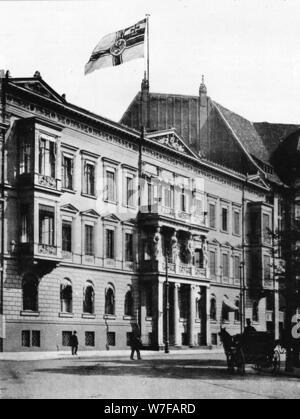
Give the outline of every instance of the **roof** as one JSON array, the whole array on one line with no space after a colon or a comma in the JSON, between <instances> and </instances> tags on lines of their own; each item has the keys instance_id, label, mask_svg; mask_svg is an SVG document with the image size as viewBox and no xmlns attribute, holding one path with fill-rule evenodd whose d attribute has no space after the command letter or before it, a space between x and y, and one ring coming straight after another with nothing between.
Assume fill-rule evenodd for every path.
<instances>
[{"instance_id":1,"label":"roof","mask_svg":"<svg viewBox=\"0 0 300 419\"><path fill-rule=\"evenodd\" d=\"M269 155L272 155L274 151L278 148L279 144L291 134L297 131L300 127L300 125L290 124L284 124L263 122L261 123L254 123L254 127L260 136L265 146L268 151Z\"/></svg>"}]
</instances>

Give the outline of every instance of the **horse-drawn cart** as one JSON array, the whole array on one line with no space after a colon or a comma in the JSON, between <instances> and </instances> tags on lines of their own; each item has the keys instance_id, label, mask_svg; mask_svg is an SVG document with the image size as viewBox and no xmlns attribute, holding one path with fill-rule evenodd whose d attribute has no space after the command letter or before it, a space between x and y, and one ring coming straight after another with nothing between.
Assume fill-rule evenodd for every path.
<instances>
[{"instance_id":1,"label":"horse-drawn cart","mask_svg":"<svg viewBox=\"0 0 300 419\"><path fill-rule=\"evenodd\" d=\"M228 370L234 374L235 368L239 372L243 374L245 373L245 368L247 364L252 364L259 371L266 369L271 369L274 374L279 373L281 364L280 353L277 349L277 344L272 333L266 332L252 332L241 335L231 336L227 331L223 329L220 334L227 360Z\"/></svg>"}]
</instances>

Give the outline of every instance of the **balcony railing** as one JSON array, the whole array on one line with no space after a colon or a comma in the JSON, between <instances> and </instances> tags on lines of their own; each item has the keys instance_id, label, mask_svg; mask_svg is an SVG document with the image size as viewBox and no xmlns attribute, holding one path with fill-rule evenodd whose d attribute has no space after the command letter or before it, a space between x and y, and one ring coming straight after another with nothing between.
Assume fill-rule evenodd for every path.
<instances>
[{"instance_id":1,"label":"balcony railing","mask_svg":"<svg viewBox=\"0 0 300 419\"><path fill-rule=\"evenodd\" d=\"M206 269L197 267L190 265L181 263L179 264L172 263L168 263L168 273L172 275L187 276L198 278L206 279L207 274ZM166 264L163 260L162 262L149 260L145 261L141 264L141 269L143 273L153 273L153 272L162 274L166 275Z\"/></svg>"}]
</instances>

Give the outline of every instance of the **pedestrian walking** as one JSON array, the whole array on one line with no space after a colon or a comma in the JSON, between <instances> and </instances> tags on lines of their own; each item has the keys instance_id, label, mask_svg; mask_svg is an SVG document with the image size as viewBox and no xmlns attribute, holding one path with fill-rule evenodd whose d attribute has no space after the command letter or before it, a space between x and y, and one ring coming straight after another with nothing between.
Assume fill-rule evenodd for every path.
<instances>
[{"instance_id":1,"label":"pedestrian walking","mask_svg":"<svg viewBox=\"0 0 300 419\"><path fill-rule=\"evenodd\" d=\"M77 355L79 342L78 341L77 333L75 330L71 336L70 342L71 346L72 354L73 356Z\"/></svg>"},{"instance_id":2,"label":"pedestrian walking","mask_svg":"<svg viewBox=\"0 0 300 419\"><path fill-rule=\"evenodd\" d=\"M136 351L137 354L137 359L139 360L143 359L141 357L140 351L141 347L141 340L139 335L136 330L131 334L131 340L130 344L131 348L131 354L130 359L133 360L134 360L134 355Z\"/></svg>"}]
</instances>

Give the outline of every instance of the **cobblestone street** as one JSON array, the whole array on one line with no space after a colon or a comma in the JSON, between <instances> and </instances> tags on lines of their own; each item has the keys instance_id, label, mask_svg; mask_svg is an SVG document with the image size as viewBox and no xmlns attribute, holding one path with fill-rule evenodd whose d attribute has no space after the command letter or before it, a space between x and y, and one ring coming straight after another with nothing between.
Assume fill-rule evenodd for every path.
<instances>
[{"instance_id":1,"label":"cobblestone street","mask_svg":"<svg viewBox=\"0 0 300 419\"><path fill-rule=\"evenodd\" d=\"M282 376L274 377L268 372L259 374L248 366L246 376L230 375L227 371L224 356L219 354L175 355L160 354L155 356L146 355L143 361L131 361L126 358L83 358L24 362L0 361L0 384L1 398L67 398L130 399L144 398L202 399L207 398L220 399L255 399L300 398L300 379Z\"/></svg>"}]
</instances>

